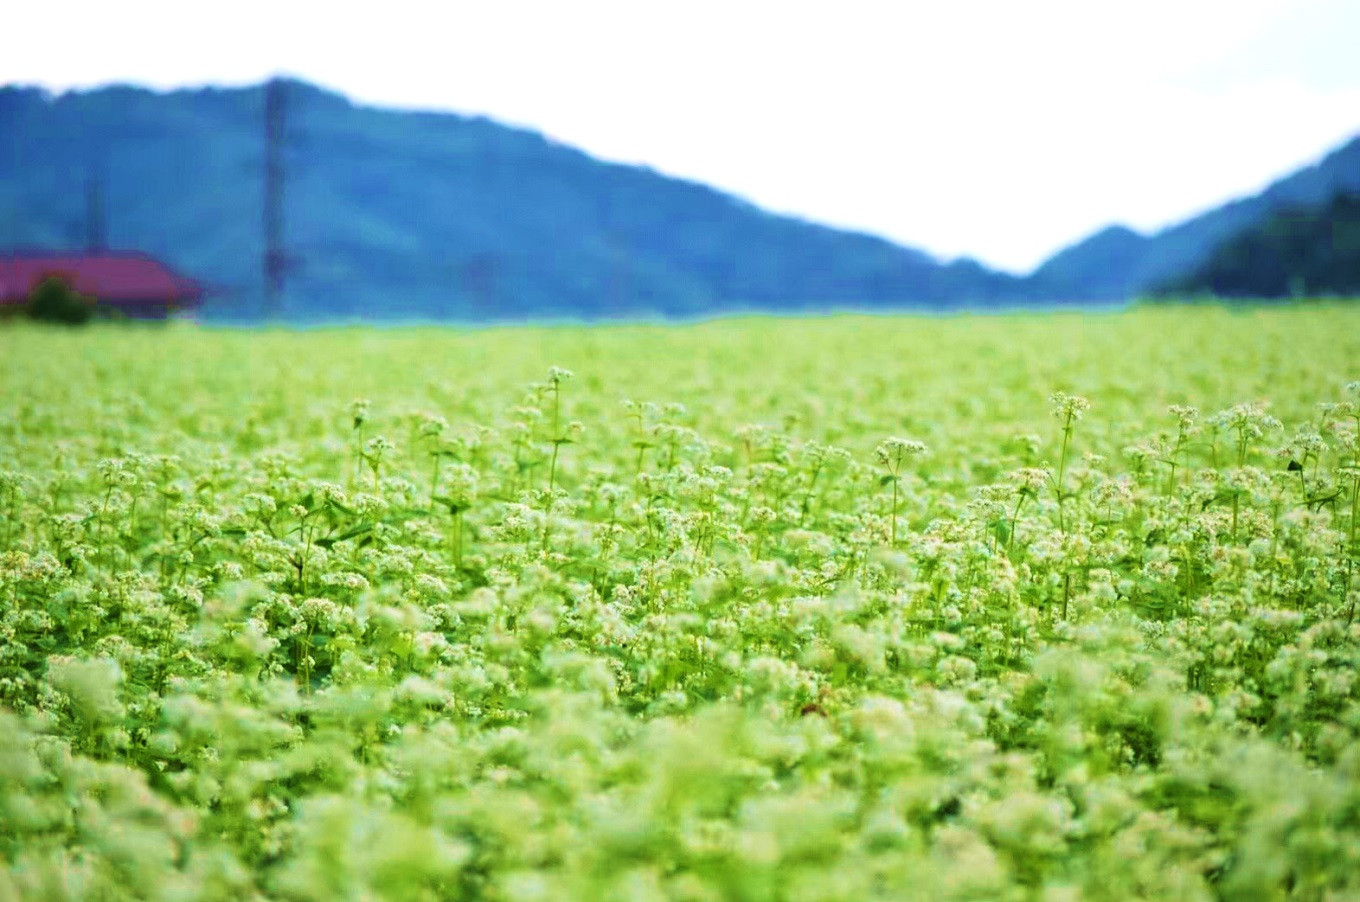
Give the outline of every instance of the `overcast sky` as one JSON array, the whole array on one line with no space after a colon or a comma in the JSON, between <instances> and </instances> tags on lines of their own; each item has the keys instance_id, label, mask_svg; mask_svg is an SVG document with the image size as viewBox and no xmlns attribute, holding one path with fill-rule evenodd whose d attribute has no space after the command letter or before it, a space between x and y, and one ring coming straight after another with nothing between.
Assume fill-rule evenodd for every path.
<instances>
[{"instance_id":1,"label":"overcast sky","mask_svg":"<svg viewBox=\"0 0 1360 902\"><path fill-rule=\"evenodd\" d=\"M240 0L229 5L121 0L80 3L46 0L9 5L0 39L0 83L40 84L56 90L122 81L157 87L251 83L280 72L318 83L366 103L476 113L537 129L591 153L710 183L775 210L876 233L948 258L966 254L1005 269L1026 270L1057 249L1113 221L1151 230L1260 187L1360 133L1360 0L975 0L798 2L794 0L584 0L415 3L395 0L357 4Z\"/></svg>"}]
</instances>

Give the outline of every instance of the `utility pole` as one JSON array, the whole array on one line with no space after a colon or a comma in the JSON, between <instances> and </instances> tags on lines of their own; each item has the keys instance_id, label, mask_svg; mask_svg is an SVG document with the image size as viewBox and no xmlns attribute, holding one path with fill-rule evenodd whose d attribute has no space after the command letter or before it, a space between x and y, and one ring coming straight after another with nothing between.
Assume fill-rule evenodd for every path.
<instances>
[{"instance_id":1,"label":"utility pole","mask_svg":"<svg viewBox=\"0 0 1360 902\"><path fill-rule=\"evenodd\" d=\"M7 127L10 132L9 151L8 194L10 221L10 245L11 267L15 266L21 240L20 235L23 229L22 222L20 190L21 181L20 170L20 149L19 140L21 128L18 122L10 121Z\"/></svg>"},{"instance_id":2,"label":"utility pole","mask_svg":"<svg viewBox=\"0 0 1360 902\"><path fill-rule=\"evenodd\" d=\"M264 238L263 272L265 312L270 319L278 318L281 312L287 256L283 245L284 148L286 113L285 81L275 78L264 85L265 115L263 232Z\"/></svg>"},{"instance_id":3,"label":"utility pole","mask_svg":"<svg viewBox=\"0 0 1360 902\"><path fill-rule=\"evenodd\" d=\"M105 185L103 176L98 165L92 165L87 176L86 189L86 252L92 254L97 254L107 250L106 206L105 199Z\"/></svg>"}]
</instances>

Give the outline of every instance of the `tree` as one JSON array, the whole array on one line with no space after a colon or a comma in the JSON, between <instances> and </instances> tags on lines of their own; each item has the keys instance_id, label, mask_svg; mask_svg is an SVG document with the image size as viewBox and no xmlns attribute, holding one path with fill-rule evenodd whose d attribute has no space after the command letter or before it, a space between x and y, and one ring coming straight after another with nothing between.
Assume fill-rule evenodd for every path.
<instances>
[{"instance_id":1,"label":"tree","mask_svg":"<svg viewBox=\"0 0 1360 902\"><path fill-rule=\"evenodd\" d=\"M79 294L59 278L49 277L33 289L29 297L27 312L30 317L39 321L77 325L87 323L95 312L93 299Z\"/></svg>"}]
</instances>

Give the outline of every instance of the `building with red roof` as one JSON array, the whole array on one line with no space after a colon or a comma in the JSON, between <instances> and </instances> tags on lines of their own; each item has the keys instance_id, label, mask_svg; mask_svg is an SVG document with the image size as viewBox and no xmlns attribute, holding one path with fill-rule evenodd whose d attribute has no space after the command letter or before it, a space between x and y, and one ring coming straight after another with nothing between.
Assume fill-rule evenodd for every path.
<instances>
[{"instance_id":1,"label":"building with red roof","mask_svg":"<svg viewBox=\"0 0 1360 902\"><path fill-rule=\"evenodd\" d=\"M128 317L140 319L164 319L173 311L195 308L202 299L203 289L200 284L176 273L164 264L146 255L134 253L93 252L68 254L0 253L0 314L22 310L37 287L53 277L76 293L93 299L96 310L116 311Z\"/></svg>"}]
</instances>

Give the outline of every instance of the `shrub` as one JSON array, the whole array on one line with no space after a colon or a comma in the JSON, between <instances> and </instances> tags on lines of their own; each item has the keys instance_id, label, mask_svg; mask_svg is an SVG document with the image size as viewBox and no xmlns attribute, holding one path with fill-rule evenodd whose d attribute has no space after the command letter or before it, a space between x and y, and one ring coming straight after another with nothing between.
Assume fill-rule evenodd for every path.
<instances>
[{"instance_id":1,"label":"shrub","mask_svg":"<svg viewBox=\"0 0 1360 902\"><path fill-rule=\"evenodd\" d=\"M94 311L94 299L79 294L64 282L56 277L49 277L31 291L27 309L28 316L38 321L76 325L84 324L92 318Z\"/></svg>"}]
</instances>

